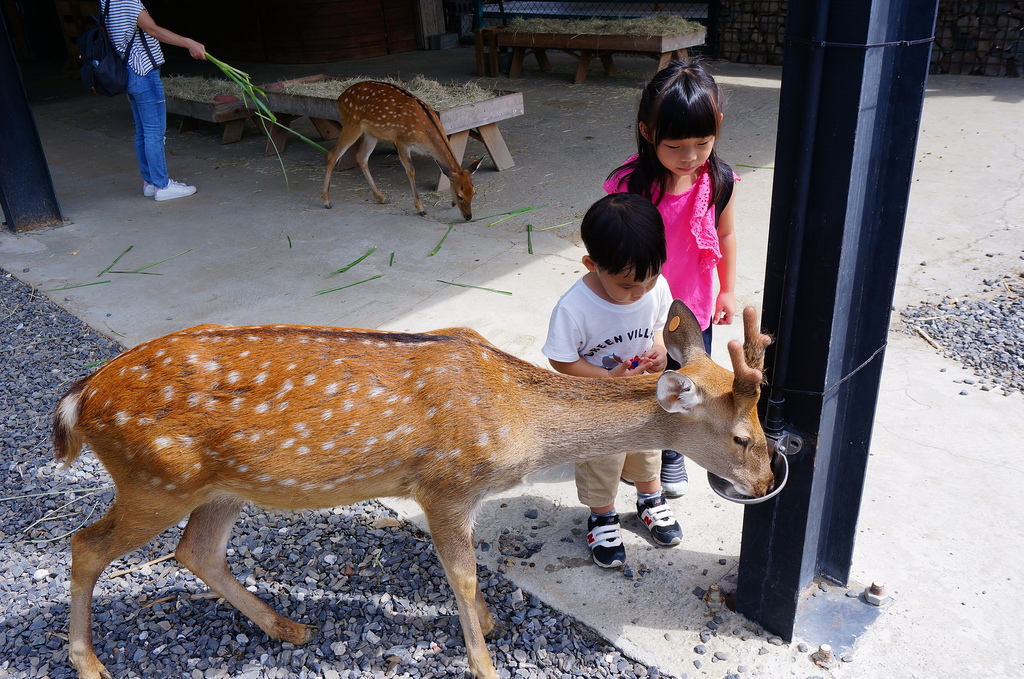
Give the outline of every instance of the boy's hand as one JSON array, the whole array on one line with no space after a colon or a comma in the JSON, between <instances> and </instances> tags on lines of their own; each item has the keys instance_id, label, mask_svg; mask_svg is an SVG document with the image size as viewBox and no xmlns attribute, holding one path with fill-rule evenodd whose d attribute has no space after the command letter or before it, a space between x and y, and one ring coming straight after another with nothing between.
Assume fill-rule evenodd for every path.
<instances>
[{"instance_id":1,"label":"boy's hand","mask_svg":"<svg viewBox=\"0 0 1024 679\"><path fill-rule=\"evenodd\" d=\"M652 373L657 373L664 372L667 366L667 351L665 347L658 344L653 344L649 349L644 352L643 357L650 360L650 366L647 370Z\"/></svg>"},{"instance_id":2,"label":"boy's hand","mask_svg":"<svg viewBox=\"0 0 1024 679\"><path fill-rule=\"evenodd\" d=\"M736 303L734 294L730 292L720 292L716 301L715 311L711 322L716 325L727 324L732 324L733 318L736 308Z\"/></svg>"},{"instance_id":3,"label":"boy's hand","mask_svg":"<svg viewBox=\"0 0 1024 679\"><path fill-rule=\"evenodd\" d=\"M635 360L626 360L619 363L613 368L607 372L611 377L624 377L638 375L642 374L646 371L650 370L652 362L645 352L644 356L639 357ZM635 361L636 367L631 367Z\"/></svg>"}]
</instances>

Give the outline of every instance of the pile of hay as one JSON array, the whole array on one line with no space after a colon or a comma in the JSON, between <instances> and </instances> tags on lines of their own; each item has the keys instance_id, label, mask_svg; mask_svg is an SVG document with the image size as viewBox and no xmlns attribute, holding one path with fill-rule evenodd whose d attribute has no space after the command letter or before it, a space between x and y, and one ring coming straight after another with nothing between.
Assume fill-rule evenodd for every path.
<instances>
[{"instance_id":1,"label":"pile of hay","mask_svg":"<svg viewBox=\"0 0 1024 679\"><path fill-rule=\"evenodd\" d=\"M391 78L380 78L358 77L311 82L290 82L284 84L284 91L289 94L334 100L349 87L358 82L373 80L391 83L407 90L437 111L442 111L494 98L498 95L492 90L483 88L475 83L461 84L443 84L422 76L418 76L410 81L402 81Z\"/></svg>"},{"instance_id":2,"label":"pile of hay","mask_svg":"<svg viewBox=\"0 0 1024 679\"><path fill-rule=\"evenodd\" d=\"M646 37L677 35L703 30L702 25L671 14L661 14L639 18L604 19L600 18L558 19L516 17L502 30L512 33L536 33L582 35L624 35Z\"/></svg>"},{"instance_id":3,"label":"pile of hay","mask_svg":"<svg viewBox=\"0 0 1024 679\"><path fill-rule=\"evenodd\" d=\"M206 103L212 103L215 96L231 95L242 98L242 89L235 83L226 79L189 76L170 76L162 79L166 96L178 99Z\"/></svg>"}]
</instances>

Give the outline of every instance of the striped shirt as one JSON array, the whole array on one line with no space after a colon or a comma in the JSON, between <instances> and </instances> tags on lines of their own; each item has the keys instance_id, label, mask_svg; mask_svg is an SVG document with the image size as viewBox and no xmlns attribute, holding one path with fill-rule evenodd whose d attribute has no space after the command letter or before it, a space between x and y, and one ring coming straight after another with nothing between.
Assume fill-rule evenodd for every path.
<instances>
[{"instance_id":1,"label":"striped shirt","mask_svg":"<svg viewBox=\"0 0 1024 679\"><path fill-rule=\"evenodd\" d=\"M138 18L141 12L147 11L140 0L104 0L101 9L105 9L104 20L113 45L123 58L130 42L131 50L127 63L131 70L142 77L165 62L159 41L138 28ZM146 45L150 49L147 54Z\"/></svg>"}]
</instances>

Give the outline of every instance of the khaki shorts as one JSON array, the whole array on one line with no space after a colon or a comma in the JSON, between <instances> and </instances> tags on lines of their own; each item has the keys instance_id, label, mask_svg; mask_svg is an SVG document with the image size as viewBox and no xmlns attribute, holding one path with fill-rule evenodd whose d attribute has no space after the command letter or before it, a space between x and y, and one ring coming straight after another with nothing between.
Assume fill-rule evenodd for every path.
<instances>
[{"instance_id":1,"label":"khaki shorts","mask_svg":"<svg viewBox=\"0 0 1024 679\"><path fill-rule=\"evenodd\" d=\"M661 450L641 453L617 454L597 458L576 464L575 469L575 476L578 498L581 502L589 507L602 507L614 504L620 483L620 476L635 482L644 482L651 481L659 477L661 468Z\"/></svg>"}]
</instances>

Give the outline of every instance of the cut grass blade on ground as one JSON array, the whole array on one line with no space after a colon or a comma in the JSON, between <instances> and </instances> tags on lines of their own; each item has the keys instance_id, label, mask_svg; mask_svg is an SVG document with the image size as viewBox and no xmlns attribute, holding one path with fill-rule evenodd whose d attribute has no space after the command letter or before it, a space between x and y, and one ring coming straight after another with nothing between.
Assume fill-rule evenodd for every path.
<instances>
[{"instance_id":1,"label":"cut grass blade on ground","mask_svg":"<svg viewBox=\"0 0 1024 679\"><path fill-rule=\"evenodd\" d=\"M112 281L109 280L105 280L101 281L89 283L73 285L54 289L49 289L41 290L42 293L51 292L67 290L84 287L108 283Z\"/></svg>"},{"instance_id":2,"label":"cut grass blade on ground","mask_svg":"<svg viewBox=\"0 0 1024 679\"><path fill-rule=\"evenodd\" d=\"M159 273L149 272L145 270L162 263L183 255L193 251L194 247L190 249L155 262L132 270L113 270L108 273L115 274L136 274L147 273L150 275L164 275Z\"/></svg>"},{"instance_id":3,"label":"cut grass blade on ground","mask_svg":"<svg viewBox=\"0 0 1024 679\"><path fill-rule=\"evenodd\" d=\"M374 245L370 250L360 257L346 266L345 266L327 275L333 275L345 272L361 262L365 259L377 249Z\"/></svg>"},{"instance_id":4,"label":"cut grass blade on ground","mask_svg":"<svg viewBox=\"0 0 1024 679\"><path fill-rule=\"evenodd\" d=\"M379 274L360 281L333 288L317 291L313 296L330 293L374 280L381 278L384 274Z\"/></svg>"},{"instance_id":5,"label":"cut grass blade on ground","mask_svg":"<svg viewBox=\"0 0 1024 679\"><path fill-rule=\"evenodd\" d=\"M513 292L478 286L437 279L437 281L445 284L467 288L476 289L511 296Z\"/></svg>"},{"instance_id":6,"label":"cut grass blade on ground","mask_svg":"<svg viewBox=\"0 0 1024 679\"><path fill-rule=\"evenodd\" d=\"M132 250L134 246L130 245L119 255L107 267L97 274L97 277L101 277L105 273L106 273L126 254L131 250Z\"/></svg>"}]
</instances>

